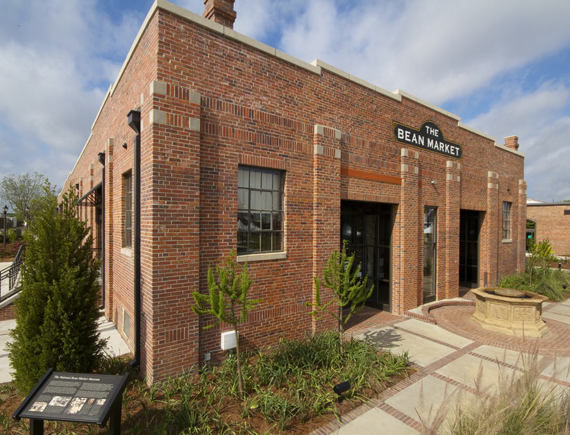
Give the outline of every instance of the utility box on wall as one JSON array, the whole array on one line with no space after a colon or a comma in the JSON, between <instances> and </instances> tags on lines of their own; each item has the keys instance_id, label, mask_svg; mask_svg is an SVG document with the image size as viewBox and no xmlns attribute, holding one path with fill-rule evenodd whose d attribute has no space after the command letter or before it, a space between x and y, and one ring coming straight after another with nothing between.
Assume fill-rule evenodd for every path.
<instances>
[{"instance_id":1,"label":"utility box on wall","mask_svg":"<svg viewBox=\"0 0 570 435\"><path fill-rule=\"evenodd\" d=\"M221 334L221 349L224 350L228 350L232 349L236 347L236 336L235 331L229 331Z\"/></svg>"}]
</instances>

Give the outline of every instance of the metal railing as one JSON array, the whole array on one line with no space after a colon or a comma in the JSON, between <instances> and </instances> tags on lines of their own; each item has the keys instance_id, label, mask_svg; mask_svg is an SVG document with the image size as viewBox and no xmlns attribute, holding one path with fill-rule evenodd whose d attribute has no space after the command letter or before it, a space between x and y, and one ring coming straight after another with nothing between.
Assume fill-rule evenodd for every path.
<instances>
[{"instance_id":1,"label":"metal railing","mask_svg":"<svg viewBox=\"0 0 570 435\"><path fill-rule=\"evenodd\" d=\"M20 270L22 263L23 265L24 257L25 245L21 245L12 264L0 272L0 289L6 285L5 283L8 282L8 291L0 295L0 303L4 301L20 291Z\"/></svg>"}]
</instances>

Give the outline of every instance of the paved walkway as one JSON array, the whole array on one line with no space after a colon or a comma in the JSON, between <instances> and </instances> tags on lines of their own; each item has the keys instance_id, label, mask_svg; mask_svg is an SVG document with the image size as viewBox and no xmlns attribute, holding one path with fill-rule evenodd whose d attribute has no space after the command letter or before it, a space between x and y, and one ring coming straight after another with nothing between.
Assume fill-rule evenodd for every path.
<instances>
[{"instance_id":1,"label":"paved walkway","mask_svg":"<svg viewBox=\"0 0 570 435\"><path fill-rule=\"evenodd\" d=\"M3 295L8 292L8 288L9 286L8 280L3 280L0 284L0 295ZM12 263L13 262L0 262L0 271L4 270L4 269L9 267Z\"/></svg>"},{"instance_id":2,"label":"paved walkway","mask_svg":"<svg viewBox=\"0 0 570 435\"><path fill-rule=\"evenodd\" d=\"M108 339L106 351L111 354L118 355L122 355L130 352L126 344L112 323L107 321L103 316L99 320L99 330L101 338ZM0 383L8 382L12 380L11 368L10 367L6 345L10 338L9 333L15 326L15 320L0 321Z\"/></svg>"},{"instance_id":3,"label":"paved walkway","mask_svg":"<svg viewBox=\"0 0 570 435\"><path fill-rule=\"evenodd\" d=\"M541 380L545 385L561 391L570 386L570 301L545 304L543 316L549 328L549 333L541 339L520 339L499 334L487 332L469 318L474 311L474 306L444 307L432 311L437 321L437 325L403 316L396 316L367 309L360 316L360 321L347 331L356 338L368 338L382 348L397 353L408 351L412 361L418 371L377 398L344 416L342 423L333 422L313 432L313 435L369 435L381 433L394 434L418 434L422 426L421 422L431 422L440 408L445 402L441 415L451 418L455 406L474 400L477 394L491 394L496 391L500 379L508 379L519 374L528 354L538 351L539 369L541 373ZM543 340L547 345L543 351L541 344Z\"/></svg>"}]
</instances>

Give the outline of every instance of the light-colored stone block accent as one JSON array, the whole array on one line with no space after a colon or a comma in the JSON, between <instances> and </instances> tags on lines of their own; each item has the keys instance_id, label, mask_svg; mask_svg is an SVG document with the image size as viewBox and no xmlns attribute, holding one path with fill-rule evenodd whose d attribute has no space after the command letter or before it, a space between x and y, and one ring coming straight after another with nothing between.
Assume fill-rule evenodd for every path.
<instances>
[{"instance_id":1,"label":"light-colored stone block accent","mask_svg":"<svg viewBox=\"0 0 570 435\"><path fill-rule=\"evenodd\" d=\"M113 163L113 155L107 155L107 163Z\"/></svg>"},{"instance_id":2,"label":"light-colored stone block accent","mask_svg":"<svg viewBox=\"0 0 570 435\"><path fill-rule=\"evenodd\" d=\"M446 174L446 181L453 181L453 174Z\"/></svg>"},{"instance_id":3,"label":"light-colored stone block accent","mask_svg":"<svg viewBox=\"0 0 570 435\"><path fill-rule=\"evenodd\" d=\"M453 166L453 161L448 160L447 162L446 160L446 167L448 168L452 168Z\"/></svg>"},{"instance_id":4,"label":"light-colored stone block accent","mask_svg":"<svg viewBox=\"0 0 570 435\"><path fill-rule=\"evenodd\" d=\"M314 129L314 134L323 136L324 134L324 126L317 124L315 124Z\"/></svg>"},{"instance_id":5,"label":"light-colored stone block accent","mask_svg":"<svg viewBox=\"0 0 570 435\"><path fill-rule=\"evenodd\" d=\"M339 149L335 149L335 158L337 159L341 159L341 150Z\"/></svg>"},{"instance_id":6,"label":"light-colored stone block accent","mask_svg":"<svg viewBox=\"0 0 570 435\"><path fill-rule=\"evenodd\" d=\"M90 182L92 183L94 180L94 176L90 176L89 179Z\"/></svg>"},{"instance_id":7,"label":"light-colored stone block accent","mask_svg":"<svg viewBox=\"0 0 570 435\"><path fill-rule=\"evenodd\" d=\"M342 136L342 134L341 130L337 129L334 129L335 133L335 139L340 140L341 140Z\"/></svg>"},{"instance_id":8,"label":"light-colored stone block accent","mask_svg":"<svg viewBox=\"0 0 570 435\"><path fill-rule=\"evenodd\" d=\"M321 60L320 59L316 59L311 62L311 66L312 65L316 67L321 67L321 68L338 75L347 79L350 79L350 74Z\"/></svg>"},{"instance_id":9,"label":"light-colored stone block accent","mask_svg":"<svg viewBox=\"0 0 570 435\"><path fill-rule=\"evenodd\" d=\"M488 171L488 178L493 178L494 174L493 176L494 173L491 171Z\"/></svg>"},{"instance_id":10,"label":"light-colored stone block accent","mask_svg":"<svg viewBox=\"0 0 570 435\"><path fill-rule=\"evenodd\" d=\"M90 165L90 170L93 170L94 169L94 165L92 162Z\"/></svg>"},{"instance_id":11,"label":"light-colored stone block accent","mask_svg":"<svg viewBox=\"0 0 570 435\"><path fill-rule=\"evenodd\" d=\"M415 151L414 153L414 157L415 159L419 159L419 152Z\"/></svg>"},{"instance_id":12,"label":"light-colored stone block accent","mask_svg":"<svg viewBox=\"0 0 570 435\"><path fill-rule=\"evenodd\" d=\"M269 260L287 259L287 252L271 252L269 253L251 254L245 255L241 255L237 256L237 263L247 262L251 262Z\"/></svg>"},{"instance_id":13,"label":"light-colored stone block accent","mask_svg":"<svg viewBox=\"0 0 570 435\"><path fill-rule=\"evenodd\" d=\"M200 131L201 129L201 123L200 119L196 118L189 118L189 126L190 130L195 131Z\"/></svg>"},{"instance_id":14,"label":"light-colored stone block accent","mask_svg":"<svg viewBox=\"0 0 570 435\"><path fill-rule=\"evenodd\" d=\"M461 182L461 176L457 176L457 182Z\"/></svg>"},{"instance_id":15,"label":"light-colored stone block accent","mask_svg":"<svg viewBox=\"0 0 570 435\"><path fill-rule=\"evenodd\" d=\"M414 172L415 174L419 174L419 167L415 166L417 167L414 167Z\"/></svg>"},{"instance_id":16,"label":"light-colored stone block accent","mask_svg":"<svg viewBox=\"0 0 570 435\"><path fill-rule=\"evenodd\" d=\"M401 164L401 172L408 172L409 168L407 164Z\"/></svg>"},{"instance_id":17,"label":"light-colored stone block accent","mask_svg":"<svg viewBox=\"0 0 570 435\"><path fill-rule=\"evenodd\" d=\"M321 145L314 145L314 154L317 155L323 155L324 153L324 147Z\"/></svg>"},{"instance_id":18,"label":"light-colored stone block accent","mask_svg":"<svg viewBox=\"0 0 570 435\"><path fill-rule=\"evenodd\" d=\"M197 92L191 91L189 93L189 101L191 104L195 104L200 105L201 103L201 94Z\"/></svg>"},{"instance_id":19,"label":"light-colored stone block accent","mask_svg":"<svg viewBox=\"0 0 570 435\"><path fill-rule=\"evenodd\" d=\"M523 179L519 179L519 183L518 181L519 185L520 185L524 184L524 180Z\"/></svg>"},{"instance_id":20,"label":"light-colored stone block accent","mask_svg":"<svg viewBox=\"0 0 570 435\"><path fill-rule=\"evenodd\" d=\"M167 89L167 84L164 82L153 80L150 84L149 89L150 95L156 94L161 95L166 95Z\"/></svg>"},{"instance_id":21,"label":"light-colored stone block accent","mask_svg":"<svg viewBox=\"0 0 570 435\"><path fill-rule=\"evenodd\" d=\"M459 163L455 164L457 165L457 169L460 170L461 170L461 164Z\"/></svg>"},{"instance_id":22,"label":"light-colored stone block accent","mask_svg":"<svg viewBox=\"0 0 570 435\"><path fill-rule=\"evenodd\" d=\"M321 68L319 67L303 61L288 54L280 51L276 50L275 54L277 58L282 59L292 64L317 74L321 74Z\"/></svg>"},{"instance_id":23,"label":"light-colored stone block accent","mask_svg":"<svg viewBox=\"0 0 570 435\"><path fill-rule=\"evenodd\" d=\"M149 116L149 120L150 124L156 123L157 124L165 124L166 122L166 113L162 111L155 109L154 109L150 112Z\"/></svg>"},{"instance_id":24,"label":"light-colored stone block accent","mask_svg":"<svg viewBox=\"0 0 570 435\"><path fill-rule=\"evenodd\" d=\"M409 153L408 149L406 148L402 148L401 151L401 156L406 157L408 157Z\"/></svg>"},{"instance_id":25,"label":"light-colored stone block accent","mask_svg":"<svg viewBox=\"0 0 570 435\"><path fill-rule=\"evenodd\" d=\"M109 149L107 148L114 145L114 139L115 138L111 137L107 139L106 149Z\"/></svg>"}]
</instances>

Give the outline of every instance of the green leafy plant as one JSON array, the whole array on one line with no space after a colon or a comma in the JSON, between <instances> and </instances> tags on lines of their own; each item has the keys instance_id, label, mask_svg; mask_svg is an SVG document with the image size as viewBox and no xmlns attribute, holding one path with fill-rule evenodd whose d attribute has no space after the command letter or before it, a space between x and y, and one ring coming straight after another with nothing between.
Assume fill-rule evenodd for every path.
<instances>
[{"instance_id":1,"label":"green leafy plant","mask_svg":"<svg viewBox=\"0 0 570 435\"><path fill-rule=\"evenodd\" d=\"M553 252L551 243L548 238L537 243L532 242L529 244L528 251L531 256L527 258L526 265L526 270L529 276L531 284L536 272L536 266L540 269L549 268L552 262L556 261L556 257ZM542 270L537 271L542 273Z\"/></svg>"},{"instance_id":2,"label":"green leafy plant","mask_svg":"<svg viewBox=\"0 0 570 435\"><path fill-rule=\"evenodd\" d=\"M242 369L239 342L239 325L247 320L248 311L261 301L260 299L250 300L248 296L252 281L248 272L247 263L243 264L240 273L238 269L235 250L231 251L229 257L215 267L215 271L209 268L207 277L209 293L204 295L196 291L193 294L196 304L192 308L195 313L201 315L212 315L218 319L217 323L223 322L233 326L236 339L237 373L240 397L244 397ZM206 329L216 325L207 326Z\"/></svg>"},{"instance_id":3,"label":"green leafy plant","mask_svg":"<svg viewBox=\"0 0 570 435\"><path fill-rule=\"evenodd\" d=\"M372 295L374 285L368 287L367 282L367 277L360 278L361 265L359 264L353 269L355 261L355 254L347 255L347 246L348 242L344 239L341 251L335 251L331 254L323 271L323 280L315 276L315 303L306 302L308 306L314 309L309 313L318 319L321 319L324 313L328 313L338 321L339 329L339 341L341 354L343 352L343 348L342 344L345 326L354 313L360 310L365 302ZM323 303L321 300L321 285L333 291L333 297L329 302ZM349 311L345 317L343 309L348 307Z\"/></svg>"},{"instance_id":4,"label":"green leafy plant","mask_svg":"<svg viewBox=\"0 0 570 435\"><path fill-rule=\"evenodd\" d=\"M59 213L57 198L47 187L36 215L25 235L27 245L26 258L22 268L22 288L20 296L16 303L17 320L15 329L11 332L12 343L8 345L10 363L14 371L15 384L21 393L27 393L49 367L59 371L90 372L97 368L101 359L105 341L99 338L97 321L99 314L97 308L99 263L92 255L92 239L89 228L78 218L77 198L71 188L63 196Z\"/></svg>"}]
</instances>

